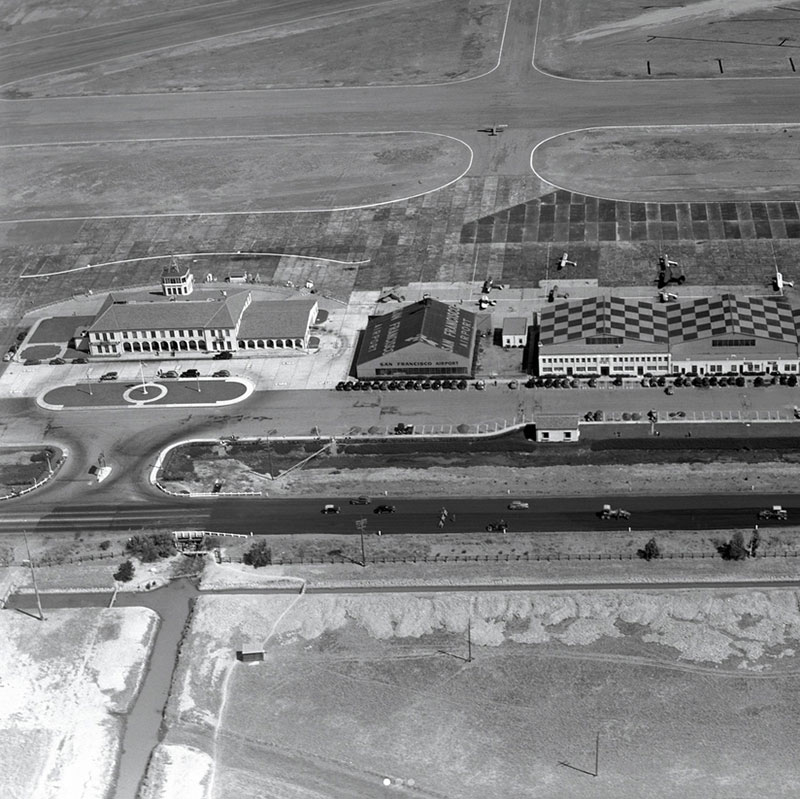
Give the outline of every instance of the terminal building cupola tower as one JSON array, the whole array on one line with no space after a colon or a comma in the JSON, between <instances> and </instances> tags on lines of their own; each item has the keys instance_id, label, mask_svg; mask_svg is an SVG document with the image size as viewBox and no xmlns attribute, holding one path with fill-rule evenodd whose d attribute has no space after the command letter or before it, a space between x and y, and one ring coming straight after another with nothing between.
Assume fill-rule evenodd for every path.
<instances>
[{"instance_id":1,"label":"terminal building cupola tower","mask_svg":"<svg viewBox=\"0 0 800 799\"><path fill-rule=\"evenodd\" d=\"M174 258L170 265L164 268L161 278L162 290L165 296L187 296L192 293L194 286L194 280L193 275L188 265L182 266Z\"/></svg>"}]
</instances>

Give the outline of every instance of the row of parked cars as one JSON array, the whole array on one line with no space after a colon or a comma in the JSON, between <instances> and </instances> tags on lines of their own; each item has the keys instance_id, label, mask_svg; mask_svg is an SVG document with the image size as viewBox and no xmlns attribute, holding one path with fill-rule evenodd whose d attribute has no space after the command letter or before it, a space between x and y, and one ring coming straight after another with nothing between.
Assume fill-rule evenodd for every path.
<instances>
[{"instance_id":1,"label":"row of parked cars","mask_svg":"<svg viewBox=\"0 0 800 799\"><path fill-rule=\"evenodd\" d=\"M427 380L357 381L341 381L336 386L336 391L359 391L382 390L398 391L413 390L440 390L445 389L456 390L464 390L468 388L467 380L446 380Z\"/></svg>"}]
</instances>

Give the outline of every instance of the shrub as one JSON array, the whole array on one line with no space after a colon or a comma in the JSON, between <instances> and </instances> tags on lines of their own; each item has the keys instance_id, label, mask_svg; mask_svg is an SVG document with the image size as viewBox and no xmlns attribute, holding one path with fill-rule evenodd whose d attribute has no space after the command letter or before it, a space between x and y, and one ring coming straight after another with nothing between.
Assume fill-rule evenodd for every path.
<instances>
[{"instance_id":1,"label":"shrub","mask_svg":"<svg viewBox=\"0 0 800 799\"><path fill-rule=\"evenodd\" d=\"M749 556L749 552L744 543L743 535L741 531L735 532L730 541L720 544L717 548L719 553L724 560L744 560Z\"/></svg>"},{"instance_id":2,"label":"shrub","mask_svg":"<svg viewBox=\"0 0 800 799\"><path fill-rule=\"evenodd\" d=\"M134 577L135 568L133 564L129 559L121 563L117 571L113 576L114 579L120 582L128 582Z\"/></svg>"},{"instance_id":3,"label":"shrub","mask_svg":"<svg viewBox=\"0 0 800 799\"><path fill-rule=\"evenodd\" d=\"M660 550L654 537L646 543L644 548L637 551L637 556L648 561L661 557L660 556Z\"/></svg>"},{"instance_id":4,"label":"shrub","mask_svg":"<svg viewBox=\"0 0 800 799\"><path fill-rule=\"evenodd\" d=\"M173 538L169 533L154 533L156 534L134 536L126 543L126 551L137 557L143 562L152 562L164 558L172 556L176 551Z\"/></svg>"},{"instance_id":5,"label":"shrub","mask_svg":"<svg viewBox=\"0 0 800 799\"><path fill-rule=\"evenodd\" d=\"M100 541L99 548L104 551L108 549L110 549L109 548L111 544L110 540L105 540L101 542Z\"/></svg>"},{"instance_id":6,"label":"shrub","mask_svg":"<svg viewBox=\"0 0 800 799\"><path fill-rule=\"evenodd\" d=\"M253 544L244 554L243 558L243 562L256 568L271 565L272 561L271 550L266 539L260 539Z\"/></svg>"}]
</instances>

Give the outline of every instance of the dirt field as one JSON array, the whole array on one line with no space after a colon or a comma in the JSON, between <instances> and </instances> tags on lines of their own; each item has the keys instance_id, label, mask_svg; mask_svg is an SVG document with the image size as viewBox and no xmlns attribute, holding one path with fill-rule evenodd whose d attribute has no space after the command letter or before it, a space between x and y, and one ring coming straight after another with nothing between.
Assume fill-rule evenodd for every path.
<instances>
[{"instance_id":1,"label":"dirt field","mask_svg":"<svg viewBox=\"0 0 800 799\"><path fill-rule=\"evenodd\" d=\"M460 143L441 135L402 134L233 138L226 140L180 140L16 148L13 158L4 159L7 188L2 216L12 218L211 212L236 212L286 209L320 209L374 203L431 190L457 177L468 165L469 153ZM226 146L224 160L218 157L221 142ZM132 183L140 187L133 196L129 190Z\"/></svg>"},{"instance_id":2,"label":"dirt field","mask_svg":"<svg viewBox=\"0 0 800 799\"><path fill-rule=\"evenodd\" d=\"M363 3L347 0L263 4L234 1L195 6L191 13L181 13L170 4L141 2L130 8L103 2L97 12L82 18L64 8L66 21L56 21L56 28L72 29L70 36L51 38L47 45L57 53L59 48L69 49L91 35L90 24L118 22L110 29L118 34L108 43L91 37L91 56L78 50L63 62L75 66L65 69L61 61L52 62L45 51L37 58L35 49L26 75L20 70L13 91L19 96L72 94L139 93L190 90L228 90L284 87L413 84L462 79L484 73L496 63L508 4L506 0L409 0ZM6 23L19 18L33 31L37 14L31 13L26 24L23 10L6 15ZM18 26L9 32L19 37Z\"/></svg>"},{"instance_id":3,"label":"dirt field","mask_svg":"<svg viewBox=\"0 0 800 799\"><path fill-rule=\"evenodd\" d=\"M793 492L797 485L797 465L788 463L761 463L752 481L750 465L736 463L708 464L687 463L586 466L567 465L530 468L487 466L414 469L409 468L359 469L338 470L325 468L295 471L286 477L275 481L254 472L233 460L197 464L197 479L169 483L170 490L211 491L216 476L224 469L227 490L263 491L272 496L314 496L381 495L386 490L394 497L427 495L444 496L473 496L478 484L482 496L498 496L510 493L534 496L558 496L563 494L563 486L568 483L574 495L618 494L623 491L633 494L724 493L748 490L753 482L760 492L775 493Z\"/></svg>"},{"instance_id":4,"label":"dirt field","mask_svg":"<svg viewBox=\"0 0 800 799\"><path fill-rule=\"evenodd\" d=\"M635 0L607 0L591 3L568 3L544 0L537 43L536 62L539 67L554 74L593 79L696 77L709 78L728 76L794 76L789 59L794 56L795 67L800 67L800 53L797 42L800 5L782 0L672 0L653 6L643 5Z\"/></svg>"},{"instance_id":5,"label":"dirt field","mask_svg":"<svg viewBox=\"0 0 800 799\"><path fill-rule=\"evenodd\" d=\"M157 786L186 784L186 797L236 795L324 795L326 799L393 796L402 788L421 796L469 799L480 797L655 797L731 795L790 797L800 789L795 759L799 618L796 592L769 591L752 593L715 592L549 595L545 594L326 596L200 599L185 646L167 714L168 732L150 769L150 797L167 795ZM234 664L234 649L266 649L266 664ZM596 732L601 733L598 779L559 765L560 761L592 771ZM471 624L472 662L467 664L467 622Z\"/></svg>"},{"instance_id":6,"label":"dirt field","mask_svg":"<svg viewBox=\"0 0 800 799\"><path fill-rule=\"evenodd\" d=\"M105 798L113 780L123 720L136 695L157 625L157 615L146 609L113 609L102 610L86 609L47 611L45 623L12 611L0 611L0 635L4 643L0 650L2 681L0 687L0 758L4 764L0 780L0 794L10 798L61 799L65 797Z\"/></svg>"},{"instance_id":7,"label":"dirt field","mask_svg":"<svg viewBox=\"0 0 800 799\"><path fill-rule=\"evenodd\" d=\"M536 150L534 165L537 172L557 185L577 192L634 201L727 200L791 200L795 198L800 177L800 166L794 154L800 144L800 125L777 126L726 126L718 128L708 126L593 129L562 135Z\"/></svg>"}]
</instances>

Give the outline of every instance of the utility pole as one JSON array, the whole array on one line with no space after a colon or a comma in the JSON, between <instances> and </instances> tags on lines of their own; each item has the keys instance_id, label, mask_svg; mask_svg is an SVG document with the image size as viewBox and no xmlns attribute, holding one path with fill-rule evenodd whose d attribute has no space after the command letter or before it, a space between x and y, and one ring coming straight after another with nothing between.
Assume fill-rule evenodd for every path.
<instances>
[{"instance_id":1,"label":"utility pole","mask_svg":"<svg viewBox=\"0 0 800 799\"><path fill-rule=\"evenodd\" d=\"M355 522L355 526L359 531L360 535L361 557L361 562L359 565L366 567L365 545L364 538L364 531L366 528L367 522L366 518L361 518Z\"/></svg>"},{"instance_id":2,"label":"utility pole","mask_svg":"<svg viewBox=\"0 0 800 799\"><path fill-rule=\"evenodd\" d=\"M39 617L40 622L45 620L42 609L40 597L36 580L34 565L31 555L26 530L24 533L24 537L29 564L31 572L32 581L36 598Z\"/></svg>"},{"instance_id":3,"label":"utility pole","mask_svg":"<svg viewBox=\"0 0 800 799\"><path fill-rule=\"evenodd\" d=\"M594 776L597 777L599 773L599 742L600 734L598 730L596 737L595 765Z\"/></svg>"}]
</instances>

